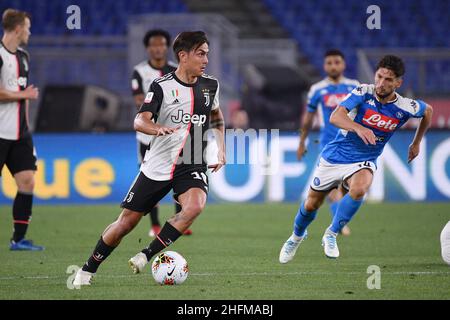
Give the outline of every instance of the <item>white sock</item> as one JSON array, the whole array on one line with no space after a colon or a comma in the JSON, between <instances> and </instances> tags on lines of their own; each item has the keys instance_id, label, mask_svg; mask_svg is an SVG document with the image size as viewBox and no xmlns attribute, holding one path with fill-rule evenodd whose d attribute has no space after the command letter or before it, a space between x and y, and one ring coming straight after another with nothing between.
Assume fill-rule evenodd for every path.
<instances>
[{"instance_id":1,"label":"white sock","mask_svg":"<svg viewBox=\"0 0 450 320\"><path fill-rule=\"evenodd\" d=\"M291 239L296 242L300 242L303 238L303 237L298 236L293 233L291 236Z\"/></svg>"},{"instance_id":2,"label":"white sock","mask_svg":"<svg viewBox=\"0 0 450 320\"><path fill-rule=\"evenodd\" d=\"M330 227L332 226L328 227L326 231L325 232L326 234L330 234L336 237L337 237L338 234L332 231L331 231Z\"/></svg>"}]
</instances>

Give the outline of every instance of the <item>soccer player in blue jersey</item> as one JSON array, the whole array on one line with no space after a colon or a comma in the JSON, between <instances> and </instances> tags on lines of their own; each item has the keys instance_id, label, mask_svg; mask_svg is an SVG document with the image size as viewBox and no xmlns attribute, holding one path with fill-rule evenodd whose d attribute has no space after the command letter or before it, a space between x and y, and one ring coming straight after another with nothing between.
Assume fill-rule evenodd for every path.
<instances>
[{"instance_id":1,"label":"soccer player in blue jersey","mask_svg":"<svg viewBox=\"0 0 450 320\"><path fill-rule=\"evenodd\" d=\"M321 126L320 140L321 150L331 141L333 140L338 132L338 128L329 122L329 120L332 112L339 104L353 89L360 84L357 80L347 78L343 75L346 66L344 55L340 50L334 49L327 51L324 56L324 61L323 68L328 77L312 85L309 91L307 101L307 111L303 119L302 126L300 133L300 140L297 152L297 157L300 161L307 151L306 142L316 114L318 113ZM344 196L337 187L329 192L328 197L332 218L336 211L338 201ZM344 235L350 235L350 230L347 225L340 231Z\"/></svg>"},{"instance_id":2,"label":"soccer player in blue jersey","mask_svg":"<svg viewBox=\"0 0 450 320\"><path fill-rule=\"evenodd\" d=\"M405 69L403 61L398 57L391 55L387 55L380 60L377 66L375 76L375 84L363 84L354 89L332 114L330 118L330 122L341 129L333 141L326 145L314 174L314 178L306 200L301 205L295 218L294 231L290 238L284 244L280 253L280 263L286 263L292 260L300 243L304 240L307 226L313 221L320 206L331 189L337 185L347 194L339 201L336 213L331 224L326 230L322 239L325 255L330 258L339 258L339 251L336 238L341 229L349 222L361 206L364 197L371 185L376 167L376 160L381 154L386 144L394 133L412 117L421 119L413 140L409 147L408 156L408 163L416 158L420 150L420 144L431 122L432 114L432 107L420 100L414 100L403 97L395 92L401 85Z\"/></svg>"}]
</instances>

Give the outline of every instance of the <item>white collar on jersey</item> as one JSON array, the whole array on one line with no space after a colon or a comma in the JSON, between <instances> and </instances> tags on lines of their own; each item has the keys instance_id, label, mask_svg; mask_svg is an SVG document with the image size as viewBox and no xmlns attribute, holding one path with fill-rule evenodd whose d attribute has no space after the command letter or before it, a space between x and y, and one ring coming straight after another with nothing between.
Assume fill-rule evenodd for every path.
<instances>
[{"instance_id":1,"label":"white collar on jersey","mask_svg":"<svg viewBox=\"0 0 450 320\"><path fill-rule=\"evenodd\" d=\"M379 98L375 91L374 94L374 96L376 100L380 103L384 105L393 103L397 101L399 97L399 95L396 91L395 93L394 91L395 95L394 99L385 103L382 103L379 99Z\"/></svg>"}]
</instances>

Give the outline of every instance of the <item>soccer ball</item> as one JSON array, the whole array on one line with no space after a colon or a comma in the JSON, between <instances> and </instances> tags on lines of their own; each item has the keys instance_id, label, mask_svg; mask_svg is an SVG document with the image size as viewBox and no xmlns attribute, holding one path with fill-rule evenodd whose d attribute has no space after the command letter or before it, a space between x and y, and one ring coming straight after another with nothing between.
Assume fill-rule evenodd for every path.
<instances>
[{"instance_id":1,"label":"soccer ball","mask_svg":"<svg viewBox=\"0 0 450 320\"><path fill-rule=\"evenodd\" d=\"M152 264L152 273L153 277L158 284L163 285L172 285L181 284L187 279L189 271L188 265L186 261L179 253L172 251L167 251L158 255L154 260Z\"/></svg>"}]
</instances>

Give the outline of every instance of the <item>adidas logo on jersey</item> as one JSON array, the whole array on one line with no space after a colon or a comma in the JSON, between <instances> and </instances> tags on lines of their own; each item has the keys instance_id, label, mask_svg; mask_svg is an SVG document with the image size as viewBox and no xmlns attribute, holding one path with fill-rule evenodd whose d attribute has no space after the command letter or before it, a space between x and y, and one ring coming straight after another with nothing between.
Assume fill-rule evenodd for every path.
<instances>
[{"instance_id":1,"label":"adidas logo on jersey","mask_svg":"<svg viewBox=\"0 0 450 320\"><path fill-rule=\"evenodd\" d=\"M188 113L183 113L182 110L178 110L178 114L176 115L172 115L171 118L174 123L182 123L187 124L190 122L193 124L200 126L206 123L206 115L202 115L194 114L192 115Z\"/></svg>"},{"instance_id":2,"label":"adidas logo on jersey","mask_svg":"<svg viewBox=\"0 0 450 320\"><path fill-rule=\"evenodd\" d=\"M179 104L180 103L178 99L176 99L171 103L174 104Z\"/></svg>"}]
</instances>

